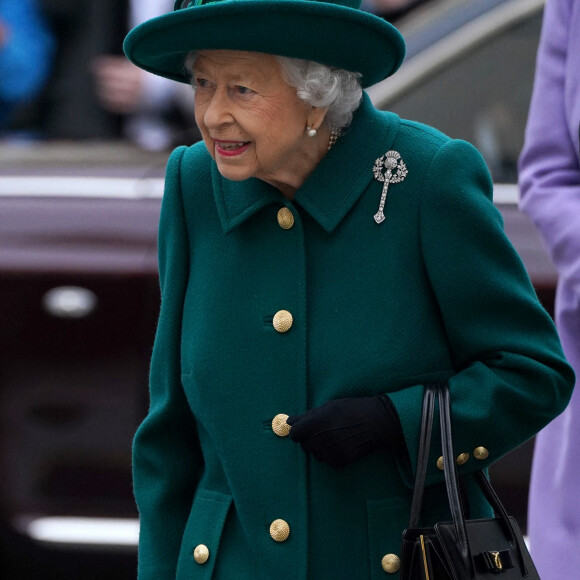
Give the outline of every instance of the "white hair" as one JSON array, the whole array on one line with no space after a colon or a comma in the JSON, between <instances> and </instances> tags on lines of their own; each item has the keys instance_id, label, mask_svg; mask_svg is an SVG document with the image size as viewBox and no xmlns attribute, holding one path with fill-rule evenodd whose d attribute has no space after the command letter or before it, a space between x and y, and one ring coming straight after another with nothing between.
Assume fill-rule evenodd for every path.
<instances>
[{"instance_id":1,"label":"white hair","mask_svg":"<svg viewBox=\"0 0 580 580\"><path fill-rule=\"evenodd\" d=\"M361 74L327 66L313 61L277 56L277 59L281 66L284 77L288 84L296 88L298 97L308 104L315 107L329 107L324 122L330 129L342 129L350 124L354 112L360 104L362 97L362 88L360 82Z\"/></svg>"},{"instance_id":2,"label":"white hair","mask_svg":"<svg viewBox=\"0 0 580 580\"><path fill-rule=\"evenodd\" d=\"M331 67L312 61L280 56L275 56L282 69L283 77L288 84L296 89L298 97L310 106L328 108L324 121L325 125L331 129L342 129L348 126L352 120L353 114L360 104L362 97L362 88L360 82L361 74ZM191 74L198 53L194 51L188 54L185 61L186 70ZM195 79L191 78L194 87Z\"/></svg>"}]
</instances>

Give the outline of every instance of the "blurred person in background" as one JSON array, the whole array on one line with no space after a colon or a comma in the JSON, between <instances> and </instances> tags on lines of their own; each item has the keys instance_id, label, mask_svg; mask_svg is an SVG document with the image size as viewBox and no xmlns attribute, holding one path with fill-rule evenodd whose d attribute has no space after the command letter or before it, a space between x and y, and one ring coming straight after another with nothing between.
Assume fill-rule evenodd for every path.
<instances>
[{"instance_id":1,"label":"blurred person in background","mask_svg":"<svg viewBox=\"0 0 580 580\"><path fill-rule=\"evenodd\" d=\"M578 61L580 46L580 0L547 0L537 62L536 75L524 146L520 159L521 208L533 221L543 235L559 275L556 303L556 321L565 354L576 373L580 373L580 153L579 149L580 115L580 67ZM528 529L532 553L542 580L560 580L580 577L580 503L578 499L580 475L580 393L576 389L565 412L540 432L536 440L530 491Z\"/></svg>"},{"instance_id":2,"label":"blurred person in background","mask_svg":"<svg viewBox=\"0 0 580 580\"><path fill-rule=\"evenodd\" d=\"M97 96L102 106L108 111L125 117L124 128L124 135L143 148L160 150L165 149L174 144L175 134L175 127L171 128L168 116L180 101L179 94L183 88L161 77L147 73L130 63L123 55L117 54L97 56L92 64ZM131 28L146 20L170 11L173 6L174 0L133 0L129 2L129 12L128 23ZM182 91L183 95L191 96L187 91ZM194 125L194 120L192 116L189 121ZM192 109L190 104L187 110Z\"/></svg>"},{"instance_id":3,"label":"blurred person in background","mask_svg":"<svg viewBox=\"0 0 580 580\"><path fill-rule=\"evenodd\" d=\"M144 72L127 62L122 55L122 41L128 30L141 21L165 12L173 6L173 0L39 0L54 30L58 43L54 72L40 99L19 118L21 126L35 129L42 138L57 140L113 140L127 138L146 150L161 150L176 144L190 143L198 139L193 118L187 114L181 104L184 92L169 81Z\"/></svg>"},{"instance_id":4,"label":"blurred person in background","mask_svg":"<svg viewBox=\"0 0 580 580\"><path fill-rule=\"evenodd\" d=\"M43 87L51 68L54 49L54 40L36 0L0 0L0 132L9 129L13 114L20 105L34 98Z\"/></svg>"}]
</instances>

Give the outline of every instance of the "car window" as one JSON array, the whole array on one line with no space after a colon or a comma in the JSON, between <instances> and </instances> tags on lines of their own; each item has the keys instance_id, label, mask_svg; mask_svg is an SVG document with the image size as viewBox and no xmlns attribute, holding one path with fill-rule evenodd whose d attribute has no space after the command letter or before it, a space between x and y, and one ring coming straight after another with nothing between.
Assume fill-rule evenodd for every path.
<instances>
[{"instance_id":1,"label":"car window","mask_svg":"<svg viewBox=\"0 0 580 580\"><path fill-rule=\"evenodd\" d=\"M495 182L516 183L517 159L523 144L525 126L533 82L536 54L541 26L541 10L526 20L501 31L485 40L482 44L464 51L450 64L414 85L407 91L381 106L396 113L402 117L424 122L437 128L452 137L464 139L474 144L483 154L490 169Z\"/></svg>"}]
</instances>

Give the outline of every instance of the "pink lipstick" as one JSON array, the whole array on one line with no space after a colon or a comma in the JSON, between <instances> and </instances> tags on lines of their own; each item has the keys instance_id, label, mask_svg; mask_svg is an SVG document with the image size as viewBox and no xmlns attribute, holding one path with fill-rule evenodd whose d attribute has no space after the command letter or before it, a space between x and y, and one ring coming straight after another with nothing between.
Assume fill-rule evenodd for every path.
<instances>
[{"instance_id":1,"label":"pink lipstick","mask_svg":"<svg viewBox=\"0 0 580 580\"><path fill-rule=\"evenodd\" d=\"M238 141L214 140L215 142L216 154L226 157L231 157L240 155L248 149L250 142Z\"/></svg>"}]
</instances>

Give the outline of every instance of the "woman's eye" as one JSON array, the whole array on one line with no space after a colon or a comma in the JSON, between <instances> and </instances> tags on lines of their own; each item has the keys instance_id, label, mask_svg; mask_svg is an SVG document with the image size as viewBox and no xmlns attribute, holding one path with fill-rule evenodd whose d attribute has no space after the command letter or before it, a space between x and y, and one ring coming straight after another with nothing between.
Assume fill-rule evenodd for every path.
<instances>
[{"instance_id":1,"label":"woman's eye","mask_svg":"<svg viewBox=\"0 0 580 580\"><path fill-rule=\"evenodd\" d=\"M236 92L241 95L247 95L253 92L252 91L252 90L244 86L238 85L236 87Z\"/></svg>"},{"instance_id":2,"label":"woman's eye","mask_svg":"<svg viewBox=\"0 0 580 580\"><path fill-rule=\"evenodd\" d=\"M195 81L195 84L197 88L204 88L208 86L209 86L209 82L206 79L198 77Z\"/></svg>"}]
</instances>

